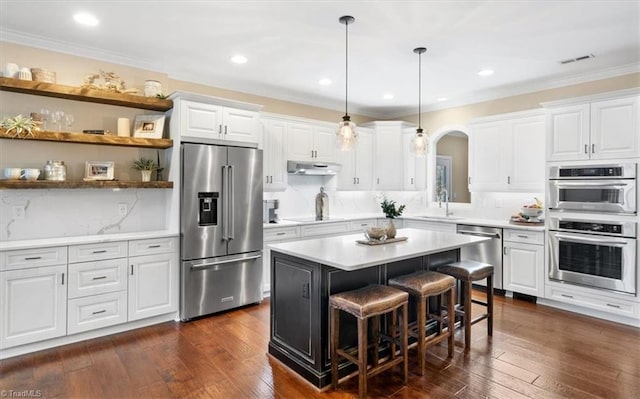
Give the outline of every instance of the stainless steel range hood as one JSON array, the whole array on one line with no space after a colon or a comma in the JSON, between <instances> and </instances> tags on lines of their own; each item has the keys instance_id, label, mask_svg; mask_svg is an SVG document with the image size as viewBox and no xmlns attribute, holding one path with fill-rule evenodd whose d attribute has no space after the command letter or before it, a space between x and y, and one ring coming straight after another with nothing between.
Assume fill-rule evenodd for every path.
<instances>
[{"instance_id":1,"label":"stainless steel range hood","mask_svg":"<svg viewBox=\"0 0 640 399\"><path fill-rule=\"evenodd\" d=\"M304 161L293 161L289 160L291 161L287 161L287 173L291 174L302 175L309 175L313 176L324 175L336 175L341 169L341 165L336 163L328 163Z\"/></svg>"}]
</instances>

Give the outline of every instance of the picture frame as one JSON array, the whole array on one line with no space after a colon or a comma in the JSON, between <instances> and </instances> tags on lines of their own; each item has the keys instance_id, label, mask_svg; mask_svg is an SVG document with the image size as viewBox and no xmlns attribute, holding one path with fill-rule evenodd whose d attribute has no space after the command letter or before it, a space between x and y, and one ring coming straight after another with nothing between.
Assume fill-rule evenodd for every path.
<instances>
[{"instance_id":1,"label":"picture frame","mask_svg":"<svg viewBox=\"0 0 640 399\"><path fill-rule=\"evenodd\" d=\"M163 132L165 117L164 115L139 115L135 117L133 132L133 137L142 138L161 139L163 136Z\"/></svg>"},{"instance_id":2,"label":"picture frame","mask_svg":"<svg viewBox=\"0 0 640 399\"><path fill-rule=\"evenodd\" d=\"M114 161L85 161L85 175L84 180L114 180Z\"/></svg>"}]
</instances>

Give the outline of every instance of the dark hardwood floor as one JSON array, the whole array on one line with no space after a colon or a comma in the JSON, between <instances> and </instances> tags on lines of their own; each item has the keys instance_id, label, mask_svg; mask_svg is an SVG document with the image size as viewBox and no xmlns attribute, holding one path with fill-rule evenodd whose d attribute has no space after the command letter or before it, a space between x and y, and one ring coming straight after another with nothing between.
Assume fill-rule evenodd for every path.
<instances>
[{"instance_id":1,"label":"dark hardwood floor","mask_svg":"<svg viewBox=\"0 0 640 399\"><path fill-rule=\"evenodd\" d=\"M149 398L153 397L226 398L351 398L357 396L357 383L355 379L341 385L340 390L320 392L304 382L266 354L269 334L269 302L183 324L172 322L0 361L0 390L18 397L31 393L45 397L96 398ZM492 339L487 338L485 321L472 328L472 349L466 357L458 346L453 360L446 360L447 353L445 344L433 348L428 358L428 368L425 376L416 375L415 353L411 357L409 385L401 386L398 370L374 377L369 384L369 397L390 398L561 398L640 398L640 329L603 321L513 299L496 297L494 335Z\"/></svg>"}]
</instances>

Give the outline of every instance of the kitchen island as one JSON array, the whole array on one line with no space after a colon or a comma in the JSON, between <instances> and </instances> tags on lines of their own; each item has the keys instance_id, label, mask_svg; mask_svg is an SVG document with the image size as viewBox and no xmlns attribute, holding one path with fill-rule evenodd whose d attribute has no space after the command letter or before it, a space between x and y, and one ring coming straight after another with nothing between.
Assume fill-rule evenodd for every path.
<instances>
[{"instance_id":1,"label":"kitchen island","mask_svg":"<svg viewBox=\"0 0 640 399\"><path fill-rule=\"evenodd\" d=\"M390 278L420 270L432 270L441 265L459 260L460 247L477 244L489 240L485 238L414 229L399 229L396 237L407 237L408 240L379 245L358 244L356 240L364 239L363 234L357 234L311 239L270 245L271 255L271 321L269 353L318 388L328 385L332 379L330 375L328 297L333 294L362 287L369 284L386 284ZM341 314L341 331L340 346L353 345L357 342L355 318ZM341 368L341 374L348 371ZM415 313L411 305L410 312Z\"/></svg>"}]
</instances>

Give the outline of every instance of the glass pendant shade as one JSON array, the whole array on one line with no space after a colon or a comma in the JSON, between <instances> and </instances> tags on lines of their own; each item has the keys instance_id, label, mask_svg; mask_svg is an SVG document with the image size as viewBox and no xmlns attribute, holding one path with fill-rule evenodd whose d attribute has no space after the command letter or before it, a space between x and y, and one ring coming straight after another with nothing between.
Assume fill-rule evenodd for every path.
<instances>
[{"instance_id":1,"label":"glass pendant shade","mask_svg":"<svg viewBox=\"0 0 640 399\"><path fill-rule=\"evenodd\" d=\"M419 128L416 133L412 140L410 148L413 155L417 157L425 157L428 146L428 142L427 135L422 131L424 130Z\"/></svg>"},{"instance_id":2,"label":"glass pendant shade","mask_svg":"<svg viewBox=\"0 0 640 399\"><path fill-rule=\"evenodd\" d=\"M356 124L351 121L349 116L344 116L343 121L339 123L337 132L336 143L338 148L342 151L349 151L353 149L356 143L357 137Z\"/></svg>"}]
</instances>

